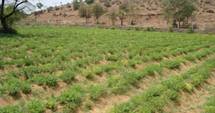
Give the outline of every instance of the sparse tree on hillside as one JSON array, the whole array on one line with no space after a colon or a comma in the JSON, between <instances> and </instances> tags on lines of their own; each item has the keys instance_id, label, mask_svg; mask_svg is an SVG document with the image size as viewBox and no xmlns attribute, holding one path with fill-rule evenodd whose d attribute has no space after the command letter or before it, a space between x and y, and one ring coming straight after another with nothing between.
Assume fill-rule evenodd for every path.
<instances>
[{"instance_id":1,"label":"sparse tree on hillside","mask_svg":"<svg viewBox=\"0 0 215 113\"><path fill-rule=\"evenodd\" d=\"M104 2L104 6L107 7L111 7L111 1L109 0L105 0Z\"/></svg>"},{"instance_id":2,"label":"sparse tree on hillside","mask_svg":"<svg viewBox=\"0 0 215 113\"><path fill-rule=\"evenodd\" d=\"M73 8L74 10L78 10L82 1L83 0L73 0L73 4L72 2L73 6Z\"/></svg>"},{"instance_id":3,"label":"sparse tree on hillside","mask_svg":"<svg viewBox=\"0 0 215 113\"><path fill-rule=\"evenodd\" d=\"M113 26L115 26L115 23L117 19L117 15L118 16L115 10L110 12L109 13L108 15L111 21Z\"/></svg>"},{"instance_id":4,"label":"sparse tree on hillside","mask_svg":"<svg viewBox=\"0 0 215 113\"><path fill-rule=\"evenodd\" d=\"M118 16L120 20L120 25L123 26L124 24L124 20L125 20L127 15L125 14L127 13L121 10L119 10L118 15Z\"/></svg>"},{"instance_id":5,"label":"sparse tree on hillside","mask_svg":"<svg viewBox=\"0 0 215 113\"><path fill-rule=\"evenodd\" d=\"M94 0L86 0L84 1L88 4L93 4L94 2Z\"/></svg>"},{"instance_id":6,"label":"sparse tree on hillside","mask_svg":"<svg viewBox=\"0 0 215 113\"><path fill-rule=\"evenodd\" d=\"M99 23L99 19L105 12L105 11L102 5L98 3L97 3L93 5L93 14L96 20L97 25Z\"/></svg>"},{"instance_id":7,"label":"sparse tree on hillside","mask_svg":"<svg viewBox=\"0 0 215 113\"><path fill-rule=\"evenodd\" d=\"M79 10L79 16L86 19L86 25L88 23L88 19L91 18L92 14L92 8L88 5L84 3L81 3Z\"/></svg>"},{"instance_id":8,"label":"sparse tree on hillside","mask_svg":"<svg viewBox=\"0 0 215 113\"><path fill-rule=\"evenodd\" d=\"M127 8L128 6L127 11L127 15L128 15L130 19L129 23L130 21L130 25L135 25L136 23L135 24L136 20L135 19L137 18L135 12L135 8L134 10L135 6L135 3L132 2L128 2L128 4Z\"/></svg>"},{"instance_id":9,"label":"sparse tree on hillside","mask_svg":"<svg viewBox=\"0 0 215 113\"><path fill-rule=\"evenodd\" d=\"M36 4L37 8L41 9L45 6L40 2Z\"/></svg>"},{"instance_id":10,"label":"sparse tree on hillside","mask_svg":"<svg viewBox=\"0 0 215 113\"><path fill-rule=\"evenodd\" d=\"M192 16L194 11L196 10L195 5L195 0L163 0L163 4L165 16L168 22L172 22L170 23L174 26L172 27L176 27L180 28L181 27L181 23L186 21L188 21L188 19Z\"/></svg>"},{"instance_id":11,"label":"sparse tree on hillside","mask_svg":"<svg viewBox=\"0 0 215 113\"><path fill-rule=\"evenodd\" d=\"M119 9L127 13L128 12L129 12L130 7L129 2L130 1L124 1L119 7Z\"/></svg>"},{"instance_id":12,"label":"sparse tree on hillside","mask_svg":"<svg viewBox=\"0 0 215 113\"><path fill-rule=\"evenodd\" d=\"M126 18L129 12L129 2L128 1L124 1L119 7L118 16L121 22L120 21L121 25L122 27L124 23L124 21Z\"/></svg>"},{"instance_id":13,"label":"sparse tree on hillside","mask_svg":"<svg viewBox=\"0 0 215 113\"><path fill-rule=\"evenodd\" d=\"M14 19L17 14L21 12L19 11L22 10L18 7L27 2L27 0L14 0L10 2L12 3L8 3L7 0L1 0L0 9L0 19L2 27L2 32L7 33L14 33L16 32L11 26L12 23L9 21L15 21L18 19ZM17 16L16 18L18 18Z\"/></svg>"},{"instance_id":14,"label":"sparse tree on hillside","mask_svg":"<svg viewBox=\"0 0 215 113\"><path fill-rule=\"evenodd\" d=\"M9 17L7 21L8 25L12 26L15 22L16 22L20 20L25 17L25 14L23 12L17 11L16 10L16 14L15 12L11 17L10 15L10 19ZM6 8L5 11L8 15L9 12L11 12L12 8L11 6L10 6Z\"/></svg>"}]
</instances>

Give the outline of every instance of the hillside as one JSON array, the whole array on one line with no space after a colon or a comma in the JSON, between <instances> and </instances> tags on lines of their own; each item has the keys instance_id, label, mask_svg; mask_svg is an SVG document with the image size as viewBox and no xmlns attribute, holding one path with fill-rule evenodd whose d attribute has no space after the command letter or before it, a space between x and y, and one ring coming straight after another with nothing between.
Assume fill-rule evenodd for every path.
<instances>
[{"instance_id":1,"label":"hillside","mask_svg":"<svg viewBox=\"0 0 215 113\"><path fill-rule=\"evenodd\" d=\"M167 23L164 18L162 9L161 0L132 0L135 5L134 9L135 15L131 17L127 17L126 22L125 20L125 25L128 26L133 17L134 19L135 17L135 25L133 26L149 27L160 28L166 28L168 27ZM56 24L62 24L81 25L85 25L85 19L79 17L78 11L74 11L72 5L73 4L71 4L60 7L53 8L49 8L49 10L45 11L37 12L36 15L32 15L26 20L30 23L31 22L43 23ZM215 22L215 1L213 0L198 0L198 2L197 6L198 10L195 13L196 16L193 19L194 22L200 30L210 30L214 28ZM108 11L115 10L122 2L119 0L112 0L111 5L111 7L106 7L107 12ZM107 26L111 26L111 22L106 13L100 20L100 24ZM96 23L94 18L90 18L88 25L93 25ZM116 24L120 25L119 19ZM105 3L101 0L100 0L103 5Z\"/></svg>"}]
</instances>

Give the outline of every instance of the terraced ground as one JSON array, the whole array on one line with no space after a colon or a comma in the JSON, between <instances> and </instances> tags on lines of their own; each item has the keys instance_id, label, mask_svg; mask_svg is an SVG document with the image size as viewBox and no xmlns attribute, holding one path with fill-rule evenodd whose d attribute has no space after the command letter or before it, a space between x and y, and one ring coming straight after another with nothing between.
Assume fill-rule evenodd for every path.
<instances>
[{"instance_id":1,"label":"terraced ground","mask_svg":"<svg viewBox=\"0 0 215 113\"><path fill-rule=\"evenodd\" d=\"M150 32L119 30L74 27L62 27L39 26L35 27L27 27L19 28L20 35L0 35L0 113L206 113L215 113L215 102L214 98L215 86L215 36L211 35L176 33Z\"/></svg>"}]
</instances>

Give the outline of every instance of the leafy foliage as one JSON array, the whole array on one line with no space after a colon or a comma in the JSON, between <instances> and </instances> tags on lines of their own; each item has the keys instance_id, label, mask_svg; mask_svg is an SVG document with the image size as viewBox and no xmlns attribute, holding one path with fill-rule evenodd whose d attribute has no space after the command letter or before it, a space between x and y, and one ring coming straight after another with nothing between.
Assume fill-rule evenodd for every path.
<instances>
[{"instance_id":1,"label":"leafy foliage","mask_svg":"<svg viewBox=\"0 0 215 113\"><path fill-rule=\"evenodd\" d=\"M88 21L88 19L92 17L92 8L88 5L84 3L81 3L79 10L79 16L83 18L86 18L86 24Z\"/></svg>"},{"instance_id":2,"label":"leafy foliage","mask_svg":"<svg viewBox=\"0 0 215 113\"><path fill-rule=\"evenodd\" d=\"M26 108L27 106L27 112L30 113L44 113L45 109L45 107L44 103L38 100L31 100L31 101L27 103Z\"/></svg>"},{"instance_id":3,"label":"leafy foliage","mask_svg":"<svg viewBox=\"0 0 215 113\"><path fill-rule=\"evenodd\" d=\"M0 107L0 113L23 113L21 107L17 106L8 106L4 107Z\"/></svg>"},{"instance_id":4,"label":"leafy foliage","mask_svg":"<svg viewBox=\"0 0 215 113\"><path fill-rule=\"evenodd\" d=\"M164 12L167 19L169 20L171 19L174 23L172 24L177 24L174 22L180 22L178 23L185 21L185 19L186 19L192 16L195 10L196 10L195 5L195 0L163 0ZM180 25L179 26L180 28Z\"/></svg>"},{"instance_id":5,"label":"leafy foliage","mask_svg":"<svg viewBox=\"0 0 215 113\"><path fill-rule=\"evenodd\" d=\"M94 3L94 0L85 0L85 1L87 4L91 4Z\"/></svg>"},{"instance_id":6,"label":"leafy foliage","mask_svg":"<svg viewBox=\"0 0 215 113\"><path fill-rule=\"evenodd\" d=\"M99 23L98 20L104 13L105 12L102 5L97 3L93 5L93 10L92 11L94 15L94 16L96 19L97 23Z\"/></svg>"}]
</instances>

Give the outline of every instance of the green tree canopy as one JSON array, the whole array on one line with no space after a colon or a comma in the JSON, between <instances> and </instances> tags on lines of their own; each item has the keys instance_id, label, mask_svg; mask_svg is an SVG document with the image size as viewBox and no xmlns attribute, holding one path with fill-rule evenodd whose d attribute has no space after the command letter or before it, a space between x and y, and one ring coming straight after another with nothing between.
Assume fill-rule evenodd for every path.
<instances>
[{"instance_id":1,"label":"green tree canopy","mask_svg":"<svg viewBox=\"0 0 215 113\"><path fill-rule=\"evenodd\" d=\"M195 0L163 0L162 3L163 3L164 11L165 16L168 21L176 22L180 22L179 23L184 21L193 15L193 13L196 9L195 4ZM179 26L180 28L180 23Z\"/></svg>"},{"instance_id":2,"label":"green tree canopy","mask_svg":"<svg viewBox=\"0 0 215 113\"><path fill-rule=\"evenodd\" d=\"M88 4L93 4L94 2L94 0L86 0L84 1Z\"/></svg>"},{"instance_id":3,"label":"green tree canopy","mask_svg":"<svg viewBox=\"0 0 215 113\"><path fill-rule=\"evenodd\" d=\"M88 23L88 19L91 18L92 14L92 7L91 9L90 5L83 3L80 4L79 12L79 16L86 19L86 23Z\"/></svg>"},{"instance_id":4,"label":"green tree canopy","mask_svg":"<svg viewBox=\"0 0 215 113\"><path fill-rule=\"evenodd\" d=\"M105 12L105 11L102 5L98 3L95 3L93 6L93 10L92 10L95 18L96 18L97 25L99 23L99 19Z\"/></svg>"},{"instance_id":5,"label":"green tree canopy","mask_svg":"<svg viewBox=\"0 0 215 113\"><path fill-rule=\"evenodd\" d=\"M20 12L22 8L20 6L23 4L29 2L26 0L11 0L11 2L9 2L6 0L1 0L0 9L0 20L2 28L1 31L5 33L15 33L17 32L13 29L12 29L11 25L16 21L20 19L22 14L20 13L22 12Z\"/></svg>"}]
</instances>

